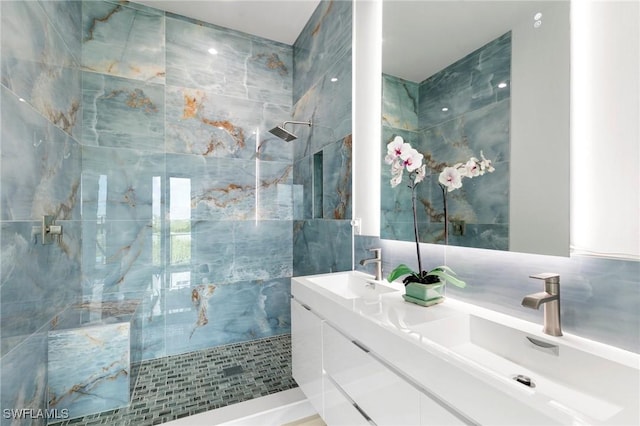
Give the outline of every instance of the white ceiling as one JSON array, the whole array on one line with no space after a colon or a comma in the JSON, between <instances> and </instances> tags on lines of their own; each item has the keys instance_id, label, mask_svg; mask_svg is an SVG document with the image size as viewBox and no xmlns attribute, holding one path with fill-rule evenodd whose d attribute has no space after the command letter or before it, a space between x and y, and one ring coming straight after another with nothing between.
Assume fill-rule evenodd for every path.
<instances>
[{"instance_id":1,"label":"white ceiling","mask_svg":"<svg viewBox=\"0 0 640 426\"><path fill-rule=\"evenodd\" d=\"M318 0L175 0L171 1L161 0L134 0L135 2L198 20L251 34L290 45L294 43L320 1Z\"/></svg>"},{"instance_id":2,"label":"white ceiling","mask_svg":"<svg viewBox=\"0 0 640 426\"><path fill-rule=\"evenodd\" d=\"M412 1L392 0L385 0L383 4L383 72L415 82L420 82L508 31L518 22L529 20L534 23L533 17L543 0L526 1L518 0L479 1L467 0L416 0Z\"/></svg>"}]
</instances>

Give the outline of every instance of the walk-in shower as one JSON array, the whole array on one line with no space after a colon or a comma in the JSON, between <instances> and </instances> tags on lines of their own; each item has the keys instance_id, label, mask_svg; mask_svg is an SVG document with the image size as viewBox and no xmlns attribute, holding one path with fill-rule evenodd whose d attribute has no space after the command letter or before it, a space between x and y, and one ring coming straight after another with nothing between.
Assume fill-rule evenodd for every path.
<instances>
[{"instance_id":1,"label":"walk-in shower","mask_svg":"<svg viewBox=\"0 0 640 426\"><path fill-rule=\"evenodd\" d=\"M311 120L307 121L284 121L282 124L271 129L269 132L283 140L287 142L297 139L297 136L285 129L285 124L296 124L307 125L310 127L313 125Z\"/></svg>"}]
</instances>

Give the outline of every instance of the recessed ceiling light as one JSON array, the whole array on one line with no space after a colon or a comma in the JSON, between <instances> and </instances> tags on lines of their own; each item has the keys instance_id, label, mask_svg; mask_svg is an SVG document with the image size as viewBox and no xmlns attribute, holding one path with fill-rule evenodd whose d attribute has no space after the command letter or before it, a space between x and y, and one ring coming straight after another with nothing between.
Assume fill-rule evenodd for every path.
<instances>
[{"instance_id":1,"label":"recessed ceiling light","mask_svg":"<svg viewBox=\"0 0 640 426\"><path fill-rule=\"evenodd\" d=\"M450 111L449 110L449 108L448 107L444 107L440 110L444 112Z\"/></svg>"},{"instance_id":2,"label":"recessed ceiling light","mask_svg":"<svg viewBox=\"0 0 640 426\"><path fill-rule=\"evenodd\" d=\"M212 54L213 55L219 54L218 53L218 51L214 48L213 47L208 49L208 53Z\"/></svg>"},{"instance_id":3,"label":"recessed ceiling light","mask_svg":"<svg viewBox=\"0 0 640 426\"><path fill-rule=\"evenodd\" d=\"M507 83L505 82L500 82L497 86L497 87L503 89L501 88L505 88L507 87Z\"/></svg>"},{"instance_id":4,"label":"recessed ceiling light","mask_svg":"<svg viewBox=\"0 0 640 426\"><path fill-rule=\"evenodd\" d=\"M338 80L338 78L334 77L333 77L329 80L332 82L337 82Z\"/></svg>"}]
</instances>

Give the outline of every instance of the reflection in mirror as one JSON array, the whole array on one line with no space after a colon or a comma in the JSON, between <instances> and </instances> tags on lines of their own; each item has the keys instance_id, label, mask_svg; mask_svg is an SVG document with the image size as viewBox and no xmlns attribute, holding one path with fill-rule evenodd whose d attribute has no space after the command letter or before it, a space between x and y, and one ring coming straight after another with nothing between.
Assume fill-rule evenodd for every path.
<instances>
[{"instance_id":1,"label":"reflection in mirror","mask_svg":"<svg viewBox=\"0 0 640 426\"><path fill-rule=\"evenodd\" d=\"M512 207L523 198L518 173L526 173L526 163L536 157L543 158L549 151L537 152L530 147L524 156L522 145L547 146L538 139L560 139L568 154L568 138L544 117L531 115L531 111L567 109L555 114L568 133L568 85L550 96L530 96L523 87L540 85L541 79L558 77L560 81L568 80L568 54L560 59L562 65L556 66L554 55L556 38L559 52L564 52L569 39L558 39L557 34L568 30L568 2L484 1L473 2L407 1L385 0L383 4L382 130L381 157L387 155L387 144L399 136L423 154L427 177L416 188L418 233L421 242L447 244L469 247L567 255L569 242L558 242L566 253L559 253L537 247L514 246L513 239L535 240L535 235L522 238L524 218L513 218L520 211L534 212L523 204ZM414 231L411 192L401 185L395 188L390 185L391 167L383 163L381 178L381 238L413 241ZM494 169L491 174L464 166L472 160L486 159ZM541 130L523 136L523 122L533 124ZM565 170L569 161L562 150L555 160ZM568 219L558 234L568 236ZM568 203L558 209L568 213ZM540 63L535 67L529 66L530 61ZM568 191L568 179L562 185ZM540 93L545 93L548 88L541 87Z\"/></svg>"},{"instance_id":2,"label":"reflection in mirror","mask_svg":"<svg viewBox=\"0 0 640 426\"><path fill-rule=\"evenodd\" d=\"M398 134L423 154L427 175L423 183L415 188L419 207L417 217L420 242L441 243L506 250L508 246L508 195L509 144L511 33L506 33L421 82L415 83L383 74L383 142L389 142ZM408 191L397 190L389 185L390 171L389 167L382 169L382 238L409 240L414 239L413 216ZM490 176L476 166L476 161L485 157L490 160L495 171Z\"/></svg>"}]
</instances>

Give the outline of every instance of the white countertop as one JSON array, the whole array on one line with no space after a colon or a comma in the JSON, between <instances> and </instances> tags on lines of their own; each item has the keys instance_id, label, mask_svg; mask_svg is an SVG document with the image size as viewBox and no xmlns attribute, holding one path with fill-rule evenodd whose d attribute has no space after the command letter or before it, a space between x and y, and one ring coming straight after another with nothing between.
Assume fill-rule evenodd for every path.
<instances>
[{"instance_id":1,"label":"white countertop","mask_svg":"<svg viewBox=\"0 0 640 426\"><path fill-rule=\"evenodd\" d=\"M366 298L345 298L315 283L314 278L344 280L348 275L373 281L373 276L354 271L292 278L292 295L330 323L367 347L407 377L456 406L470 418L482 424L509 422L511 411L521 420L520 424L640 424L640 355L569 334L558 337L542 334L542 324L536 324L447 297L443 303L429 307L424 307L403 301L404 286L400 283L378 282L396 290ZM456 333L464 333L465 329L456 329L457 322L450 319L472 315L497 324L497 330L503 325L541 341L559 346L565 359L572 353L578 354L578 360L585 365L576 379L577 383L593 382L605 386L612 380L611 387L618 387L621 381L603 371L596 371L602 365L613 366L630 388L619 392L599 393L595 386L588 392L557 380L549 380L553 375L553 369L545 374L524 369L508 361L509 354L498 357L476 345L447 345L434 341L423 330L428 328L433 332L435 325L442 321L441 331L444 339L456 339ZM528 388L511 378L522 371L533 376L541 385L536 389ZM547 369L561 368L563 359L550 357ZM540 389L561 394L561 398L551 398ZM500 410L488 409L485 404L500 404ZM497 331L495 339L503 338L507 333ZM611 363L600 364L600 357ZM576 366L565 366L572 370Z\"/></svg>"}]
</instances>

